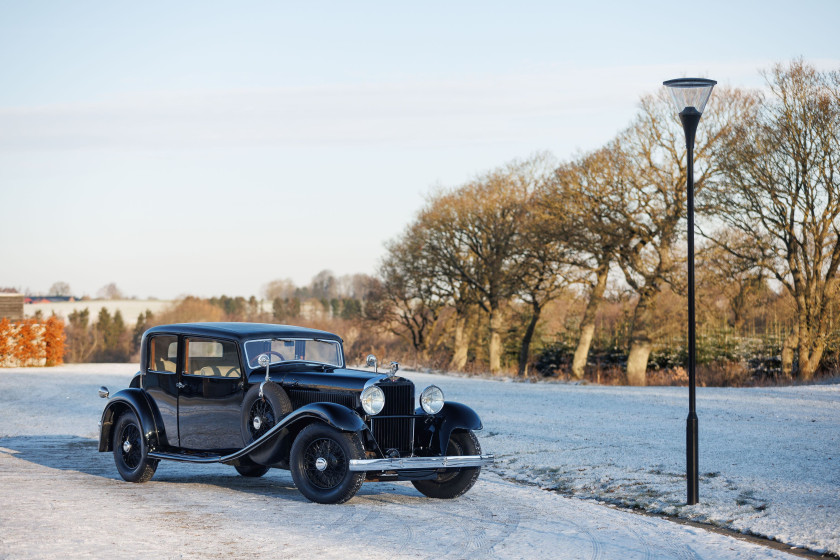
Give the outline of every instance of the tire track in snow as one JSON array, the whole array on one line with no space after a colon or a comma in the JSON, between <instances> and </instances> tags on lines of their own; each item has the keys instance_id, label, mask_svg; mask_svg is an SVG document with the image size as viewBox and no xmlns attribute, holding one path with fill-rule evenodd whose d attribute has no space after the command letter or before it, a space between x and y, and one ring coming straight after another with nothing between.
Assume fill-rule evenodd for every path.
<instances>
[{"instance_id":1,"label":"tire track in snow","mask_svg":"<svg viewBox=\"0 0 840 560\"><path fill-rule=\"evenodd\" d=\"M590 560L599 560L604 558L603 550L601 541L596 536L594 533L580 524L571 520L564 520L567 524L574 527L577 533L583 536L586 540L591 548L591 555L589 556Z\"/></svg>"},{"instance_id":2,"label":"tire track in snow","mask_svg":"<svg viewBox=\"0 0 840 560\"><path fill-rule=\"evenodd\" d=\"M520 516L514 508L499 508L499 514L494 514L490 509L483 507L473 498L461 498L469 501L469 509L472 518L476 523L478 530L472 532L466 531L466 538L461 550L465 556L483 558L490 554L491 550L519 528L520 522Z\"/></svg>"}]
</instances>

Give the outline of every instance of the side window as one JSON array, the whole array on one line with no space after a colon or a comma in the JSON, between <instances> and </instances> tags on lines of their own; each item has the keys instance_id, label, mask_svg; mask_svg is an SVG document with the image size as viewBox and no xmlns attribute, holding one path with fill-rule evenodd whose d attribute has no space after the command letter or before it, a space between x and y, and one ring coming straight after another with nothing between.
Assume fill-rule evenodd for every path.
<instances>
[{"instance_id":1,"label":"side window","mask_svg":"<svg viewBox=\"0 0 840 560\"><path fill-rule=\"evenodd\" d=\"M239 359L236 344L232 342L201 338L190 338L186 340L187 348L187 361L185 369L185 374L205 377L228 378L236 378L240 377Z\"/></svg>"},{"instance_id":2,"label":"side window","mask_svg":"<svg viewBox=\"0 0 840 560\"><path fill-rule=\"evenodd\" d=\"M152 371L171 373L176 373L178 336L168 335L160 335L152 337L149 343L148 369Z\"/></svg>"}]
</instances>

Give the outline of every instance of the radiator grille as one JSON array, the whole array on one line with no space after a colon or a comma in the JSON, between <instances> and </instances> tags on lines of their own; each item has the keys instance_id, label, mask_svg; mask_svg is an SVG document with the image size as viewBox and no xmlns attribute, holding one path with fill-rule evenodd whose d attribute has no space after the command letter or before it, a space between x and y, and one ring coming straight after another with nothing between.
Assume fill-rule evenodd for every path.
<instances>
[{"instance_id":1,"label":"radiator grille","mask_svg":"<svg viewBox=\"0 0 840 560\"><path fill-rule=\"evenodd\" d=\"M371 419L371 427L373 435L383 452L389 449L397 449L401 454L410 453L413 449L413 418L378 418L374 415ZM385 395L385 406L382 412L376 416L409 415L414 414L414 387L412 383L395 384L390 382L385 382L379 385Z\"/></svg>"},{"instance_id":2,"label":"radiator grille","mask_svg":"<svg viewBox=\"0 0 840 560\"><path fill-rule=\"evenodd\" d=\"M357 394L344 391L337 391L310 389L290 389L288 393L294 409L305 405L317 402L327 402L340 404L349 408L353 409L357 408Z\"/></svg>"}]
</instances>

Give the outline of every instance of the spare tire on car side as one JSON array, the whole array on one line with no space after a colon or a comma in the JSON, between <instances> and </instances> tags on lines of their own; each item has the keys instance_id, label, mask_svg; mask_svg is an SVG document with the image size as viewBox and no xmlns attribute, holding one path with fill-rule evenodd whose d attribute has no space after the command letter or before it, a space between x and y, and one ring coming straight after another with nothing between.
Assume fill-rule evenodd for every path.
<instances>
[{"instance_id":1,"label":"spare tire on car side","mask_svg":"<svg viewBox=\"0 0 840 560\"><path fill-rule=\"evenodd\" d=\"M263 383L263 395L260 396L260 384L256 384L249 389L243 400L241 416L241 431L244 445L248 445L261 437L294 409L287 394L283 388L274 382ZM258 448L248 456L256 464L262 464L269 460L270 449L262 453Z\"/></svg>"}]
</instances>

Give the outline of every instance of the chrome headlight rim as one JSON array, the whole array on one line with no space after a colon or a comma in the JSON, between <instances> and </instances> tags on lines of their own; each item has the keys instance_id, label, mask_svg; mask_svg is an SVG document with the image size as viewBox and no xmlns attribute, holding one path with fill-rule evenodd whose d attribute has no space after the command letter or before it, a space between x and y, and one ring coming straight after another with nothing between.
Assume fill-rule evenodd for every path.
<instances>
[{"instance_id":1,"label":"chrome headlight rim","mask_svg":"<svg viewBox=\"0 0 840 560\"><path fill-rule=\"evenodd\" d=\"M366 414L371 415L379 414L384 409L385 401L385 395L383 390L377 385L369 385L363 389L360 400L362 407Z\"/></svg>"},{"instance_id":2,"label":"chrome headlight rim","mask_svg":"<svg viewBox=\"0 0 840 560\"><path fill-rule=\"evenodd\" d=\"M442 409L445 403L445 397L443 392L437 385L430 385L423 390L420 396L420 407L428 414L433 415L439 413Z\"/></svg>"}]
</instances>

